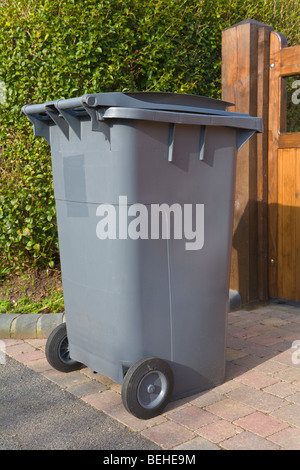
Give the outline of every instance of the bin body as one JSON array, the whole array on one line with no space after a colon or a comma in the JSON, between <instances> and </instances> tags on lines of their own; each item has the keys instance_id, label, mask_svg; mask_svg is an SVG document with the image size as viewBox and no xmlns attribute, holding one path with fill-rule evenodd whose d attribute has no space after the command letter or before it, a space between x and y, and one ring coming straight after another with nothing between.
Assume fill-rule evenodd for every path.
<instances>
[{"instance_id":1,"label":"bin body","mask_svg":"<svg viewBox=\"0 0 300 470\"><path fill-rule=\"evenodd\" d=\"M168 121L167 111L134 110L133 114L119 108L95 123L85 114L78 119L80 123L80 135L70 126L67 136L56 122L49 125L48 139L51 149L66 320L71 358L121 384L128 368L141 357L156 356L170 363L174 376L173 400L213 387L224 381L227 313L234 199L236 153L241 130L233 126L221 125L202 125ZM152 236L151 228L159 221L159 235ZM175 216L178 229L181 223L181 233L175 231ZM162 236L167 227L170 235Z\"/></svg>"}]
</instances>

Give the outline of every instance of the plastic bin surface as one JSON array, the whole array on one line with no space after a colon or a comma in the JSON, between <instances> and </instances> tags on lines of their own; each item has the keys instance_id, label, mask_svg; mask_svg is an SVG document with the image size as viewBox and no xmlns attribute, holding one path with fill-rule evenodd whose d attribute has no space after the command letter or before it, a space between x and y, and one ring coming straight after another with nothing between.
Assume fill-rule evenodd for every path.
<instances>
[{"instance_id":1,"label":"plastic bin surface","mask_svg":"<svg viewBox=\"0 0 300 470\"><path fill-rule=\"evenodd\" d=\"M173 399L184 397L219 384L224 380L227 312L237 149L255 132L261 132L261 121L257 118L226 112L224 104L207 99L187 98L188 106L184 106L184 98L162 94L148 95L146 102L139 93L140 105L127 102L135 95L109 97L98 94L74 100L60 100L50 104L26 106L22 110L33 122L36 134L47 138L51 149L66 320L71 357L121 384L128 367L143 356L156 356L169 362L175 378Z\"/></svg>"}]
</instances>

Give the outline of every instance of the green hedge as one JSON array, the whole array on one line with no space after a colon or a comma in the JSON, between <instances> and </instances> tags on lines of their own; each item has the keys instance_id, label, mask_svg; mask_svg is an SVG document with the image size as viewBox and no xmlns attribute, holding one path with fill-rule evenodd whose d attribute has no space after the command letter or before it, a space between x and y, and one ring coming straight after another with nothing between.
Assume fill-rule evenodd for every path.
<instances>
[{"instance_id":1,"label":"green hedge","mask_svg":"<svg viewBox=\"0 0 300 470\"><path fill-rule=\"evenodd\" d=\"M161 91L193 93L219 98L221 94L221 30L243 19L250 18L272 25L287 36L290 45L300 43L300 30L299 25L300 9L299 0L233 0L127 0L1 0L0 31L0 79L7 90L5 101L0 90L0 159L1 163L0 218L0 277L14 269L28 267L53 267L59 264L57 233L49 147L43 139L34 137L32 125L20 112L22 105L30 103L39 103L60 98L69 98L89 93L111 91Z\"/></svg>"}]
</instances>

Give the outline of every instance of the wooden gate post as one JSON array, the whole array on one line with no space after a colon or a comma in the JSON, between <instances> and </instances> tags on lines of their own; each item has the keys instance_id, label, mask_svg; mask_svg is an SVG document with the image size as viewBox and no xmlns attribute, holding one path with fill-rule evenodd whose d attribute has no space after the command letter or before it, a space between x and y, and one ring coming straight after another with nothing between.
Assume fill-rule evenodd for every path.
<instances>
[{"instance_id":1,"label":"wooden gate post","mask_svg":"<svg viewBox=\"0 0 300 470\"><path fill-rule=\"evenodd\" d=\"M268 229L267 225L268 177L268 101L269 97L268 88L269 66L270 33L274 28L253 20L246 20L223 31L222 36L222 99L234 104L229 110L244 113L248 113L252 116L262 117L265 132L250 139L238 153L237 166L233 242L231 264L230 288L238 291L244 305L261 300L268 300L268 259L267 254Z\"/></svg>"}]
</instances>

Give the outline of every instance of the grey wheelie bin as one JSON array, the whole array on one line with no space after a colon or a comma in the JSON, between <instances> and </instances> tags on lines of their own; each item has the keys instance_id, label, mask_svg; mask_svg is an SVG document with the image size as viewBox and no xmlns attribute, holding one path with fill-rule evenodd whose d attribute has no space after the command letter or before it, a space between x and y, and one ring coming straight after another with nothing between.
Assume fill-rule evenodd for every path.
<instances>
[{"instance_id":1,"label":"grey wheelie bin","mask_svg":"<svg viewBox=\"0 0 300 470\"><path fill-rule=\"evenodd\" d=\"M225 347L236 162L236 152L253 133L262 131L261 119L226 111L227 103L194 95L159 93L98 93L75 98L24 106L21 111L32 121L36 135L46 138L51 148L66 321L52 332L47 342L46 352L49 363L58 370L70 371L84 365L122 385L122 397L125 408L139 418L146 419L161 413L168 402L215 386L224 380L225 366Z\"/></svg>"}]
</instances>

